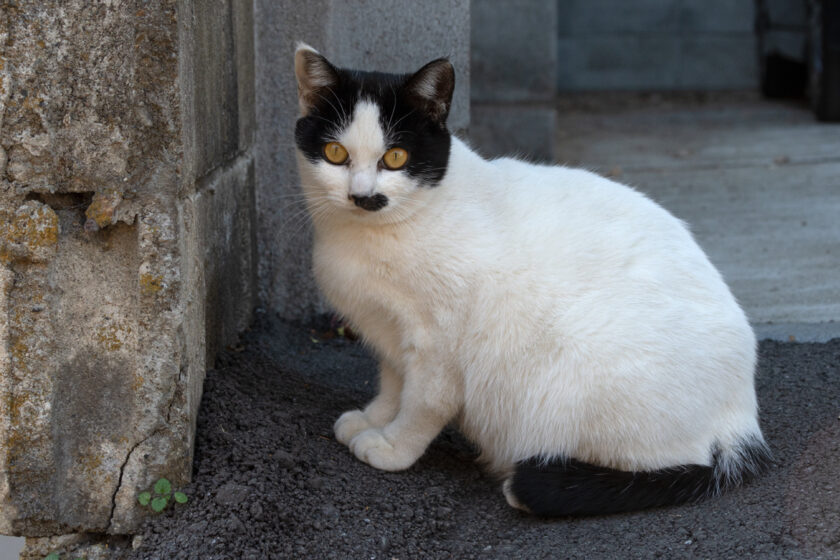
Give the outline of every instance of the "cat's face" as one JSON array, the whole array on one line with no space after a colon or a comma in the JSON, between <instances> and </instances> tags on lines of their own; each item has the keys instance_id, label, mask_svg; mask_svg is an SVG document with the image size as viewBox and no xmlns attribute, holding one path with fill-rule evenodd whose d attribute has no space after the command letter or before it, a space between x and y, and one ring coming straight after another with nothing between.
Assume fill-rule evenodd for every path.
<instances>
[{"instance_id":1,"label":"cat's face","mask_svg":"<svg viewBox=\"0 0 840 560\"><path fill-rule=\"evenodd\" d=\"M454 86L454 70L444 58L431 62L414 74L400 75L338 69L310 47L303 45L296 50L295 66L302 117L296 123L295 136L304 188L313 217L335 213L370 221L395 221L406 217L421 204L428 189L439 184L447 170L451 139L445 125Z\"/></svg>"}]
</instances>

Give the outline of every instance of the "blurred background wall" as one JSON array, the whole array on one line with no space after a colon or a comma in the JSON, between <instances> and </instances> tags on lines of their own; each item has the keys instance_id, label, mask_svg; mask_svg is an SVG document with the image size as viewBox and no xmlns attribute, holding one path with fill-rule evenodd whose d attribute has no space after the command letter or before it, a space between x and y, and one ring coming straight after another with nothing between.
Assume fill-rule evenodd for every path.
<instances>
[{"instance_id":1,"label":"blurred background wall","mask_svg":"<svg viewBox=\"0 0 840 560\"><path fill-rule=\"evenodd\" d=\"M557 85L558 91L603 90L687 90L756 89L758 81L756 49L754 31L754 3L748 0L559 0L557 4Z\"/></svg>"},{"instance_id":2,"label":"blurred background wall","mask_svg":"<svg viewBox=\"0 0 840 560\"><path fill-rule=\"evenodd\" d=\"M555 158L556 95L609 91L668 91L757 90L759 81L754 28L755 4L748 0L473 0L470 7L471 29L471 107L470 140L486 157L514 154L540 161L551 161Z\"/></svg>"}]
</instances>

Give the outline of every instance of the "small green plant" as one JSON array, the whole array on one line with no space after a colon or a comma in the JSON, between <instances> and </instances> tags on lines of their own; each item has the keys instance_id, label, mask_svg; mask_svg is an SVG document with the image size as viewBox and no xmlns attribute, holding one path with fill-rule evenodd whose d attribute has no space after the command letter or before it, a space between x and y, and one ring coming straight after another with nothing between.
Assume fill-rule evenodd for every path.
<instances>
[{"instance_id":1,"label":"small green plant","mask_svg":"<svg viewBox=\"0 0 840 560\"><path fill-rule=\"evenodd\" d=\"M43 559L46 560L60 560L60 556L58 552L54 552L49 554ZM73 559L74 560L85 560L82 558L78 557Z\"/></svg>"},{"instance_id":2,"label":"small green plant","mask_svg":"<svg viewBox=\"0 0 840 560\"><path fill-rule=\"evenodd\" d=\"M170 498L176 502L182 504L188 502L188 497L182 492L172 492L171 482L165 478L160 478L154 485L152 491L145 491L140 493L137 498L141 506L150 507L154 512L159 513L163 511L170 502Z\"/></svg>"}]
</instances>

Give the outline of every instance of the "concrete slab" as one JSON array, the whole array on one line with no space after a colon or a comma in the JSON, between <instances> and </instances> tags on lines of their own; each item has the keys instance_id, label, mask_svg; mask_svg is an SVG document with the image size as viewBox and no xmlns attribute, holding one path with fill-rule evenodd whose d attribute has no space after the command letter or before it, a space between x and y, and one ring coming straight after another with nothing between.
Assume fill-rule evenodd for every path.
<instances>
[{"instance_id":1,"label":"concrete slab","mask_svg":"<svg viewBox=\"0 0 840 560\"><path fill-rule=\"evenodd\" d=\"M747 95L674 96L611 96L563 99L560 104L557 141L559 161L589 168L644 191L690 225L696 237L725 277L762 337L822 341L840 335L840 214L840 126L816 123L805 106L768 103ZM804 325L822 323L819 328Z\"/></svg>"}]
</instances>

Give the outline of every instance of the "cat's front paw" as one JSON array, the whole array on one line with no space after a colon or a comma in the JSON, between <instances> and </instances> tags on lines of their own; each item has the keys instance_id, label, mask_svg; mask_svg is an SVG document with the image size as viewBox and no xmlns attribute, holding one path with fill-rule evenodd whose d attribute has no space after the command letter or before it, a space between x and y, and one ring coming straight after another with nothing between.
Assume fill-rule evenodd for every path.
<instances>
[{"instance_id":1,"label":"cat's front paw","mask_svg":"<svg viewBox=\"0 0 840 560\"><path fill-rule=\"evenodd\" d=\"M352 410L342 414L334 424L334 431L337 441L345 445L349 445L352 439L360 433L373 427L365 415L361 410Z\"/></svg>"},{"instance_id":2,"label":"cat's front paw","mask_svg":"<svg viewBox=\"0 0 840 560\"><path fill-rule=\"evenodd\" d=\"M394 445L386 437L383 430L375 428L363 431L353 438L349 445L350 449L358 459L380 470L393 471L403 470L409 467L419 458L418 454L414 453L402 446Z\"/></svg>"}]
</instances>

